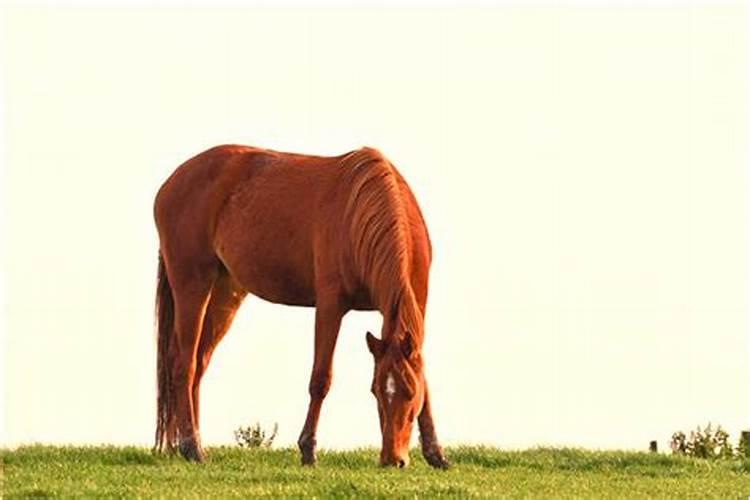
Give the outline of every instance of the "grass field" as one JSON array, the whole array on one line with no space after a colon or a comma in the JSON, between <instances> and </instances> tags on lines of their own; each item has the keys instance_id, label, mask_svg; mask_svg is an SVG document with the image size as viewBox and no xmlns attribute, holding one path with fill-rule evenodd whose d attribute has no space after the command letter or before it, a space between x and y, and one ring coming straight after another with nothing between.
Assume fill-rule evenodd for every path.
<instances>
[{"instance_id":1,"label":"grass field","mask_svg":"<svg viewBox=\"0 0 750 500\"><path fill-rule=\"evenodd\" d=\"M372 449L342 452L319 452L319 464L313 468L299 467L297 450L248 450L237 448L214 448L208 450L209 458L205 464L195 465L174 457L153 454L142 448L30 446L0 453L3 468L1 493L3 497L86 496L215 497L273 495L278 496L415 497L452 496L555 497L708 497L737 498L750 496L750 460L710 461L636 452L601 452L572 449L536 449L525 451L501 451L493 448L471 447L448 448L446 452L453 465L449 471L432 470L422 459L417 450L412 451L412 465L406 470L384 469L377 466L377 451Z\"/></svg>"}]
</instances>

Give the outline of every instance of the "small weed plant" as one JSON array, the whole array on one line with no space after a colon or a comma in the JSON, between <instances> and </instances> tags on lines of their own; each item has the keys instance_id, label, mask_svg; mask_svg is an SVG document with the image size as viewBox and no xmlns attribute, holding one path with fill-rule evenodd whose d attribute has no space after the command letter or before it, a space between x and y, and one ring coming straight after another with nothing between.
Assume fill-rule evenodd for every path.
<instances>
[{"instance_id":1,"label":"small weed plant","mask_svg":"<svg viewBox=\"0 0 750 500\"><path fill-rule=\"evenodd\" d=\"M273 442L277 435L278 429L278 424L275 423L271 432L267 433L260 425L260 423L256 423L250 426L237 428L234 432L235 440L240 447L247 448L271 448Z\"/></svg>"},{"instance_id":2,"label":"small weed plant","mask_svg":"<svg viewBox=\"0 0 750 500\"><path fill-rule=\"evenodd\" d=\"M729 439L729 434L718 425L714 429L710 423L704 428L698 427L687 435L681 431L675 432L672 436L670 444L673 454L708 459L728 459L736 456L747 457L749 445L741 440L737 449L733 448Z\"/></svg>"}]
</instances>

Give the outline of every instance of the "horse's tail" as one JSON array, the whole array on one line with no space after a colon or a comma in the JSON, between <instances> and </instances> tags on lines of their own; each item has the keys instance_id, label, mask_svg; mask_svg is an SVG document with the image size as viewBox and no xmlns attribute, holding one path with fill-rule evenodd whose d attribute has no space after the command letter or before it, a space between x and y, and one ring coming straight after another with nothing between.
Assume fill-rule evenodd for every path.
<instances>
[{"instance_id":1,"label":"horse's tail","mask_svg":"<svg viewBox=\"0 0 750 500\"><path fill-rule=\"evenodd\" d=\"M155 308L157 336L157 420L155 438L154 451L163 451L165 447L170 451L174 450L176 435L175 404L171 376L171 364L170 353L173 336L174 316L174 305L171 287L167 275L163 257L160 250L158 260L157 290Z\"/></svg>"}]
</instances>

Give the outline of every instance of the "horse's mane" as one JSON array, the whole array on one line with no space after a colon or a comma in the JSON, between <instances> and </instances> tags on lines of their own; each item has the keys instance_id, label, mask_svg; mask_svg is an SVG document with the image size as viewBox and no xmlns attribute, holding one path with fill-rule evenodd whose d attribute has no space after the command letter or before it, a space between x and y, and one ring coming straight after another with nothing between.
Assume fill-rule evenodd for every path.
<instances>
[{"instance_id":1,"label":"horse's mane","mask_svg":"<svg viewBox=\"0 0 750 500\"><path fill-rule=\"evenodd\" d=\"M395 168L379 151L369 148L363 148L345 155L340 162L350 170L352 184L346 209L346 217L350 224L350 240L355 265L360 279L368 288L376 305L385 314L395 315L389 318L384 317L384 321L391 321L394 326L400 324L402 332L407 332L417 349L421 348L423 337L423 317L419 308L411 285L410 272L412 245L407 208L407 199L402 193ZM389 337L400 329L393 328L383 334ZM391 338L383 338L387 343Z\"/></svg>"}]
</instances>

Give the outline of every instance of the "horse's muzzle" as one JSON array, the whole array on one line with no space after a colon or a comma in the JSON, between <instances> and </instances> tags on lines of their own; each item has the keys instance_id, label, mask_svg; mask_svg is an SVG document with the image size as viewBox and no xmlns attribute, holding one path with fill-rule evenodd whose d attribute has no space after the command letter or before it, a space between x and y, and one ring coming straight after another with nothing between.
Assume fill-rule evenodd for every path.
<instances>
[{"instance_id":1,"label":"horse's muzzle","mask_svg":"<svg viewBox=\"0 0 750 500\"><path fill-rule=\"evenodd\" d=\"M407 467L409 465L410 461L408 453L401 456L387 457L381 457L380 465L384 467L396 467L400 469Z\"/></svg>"}]
</instances>

